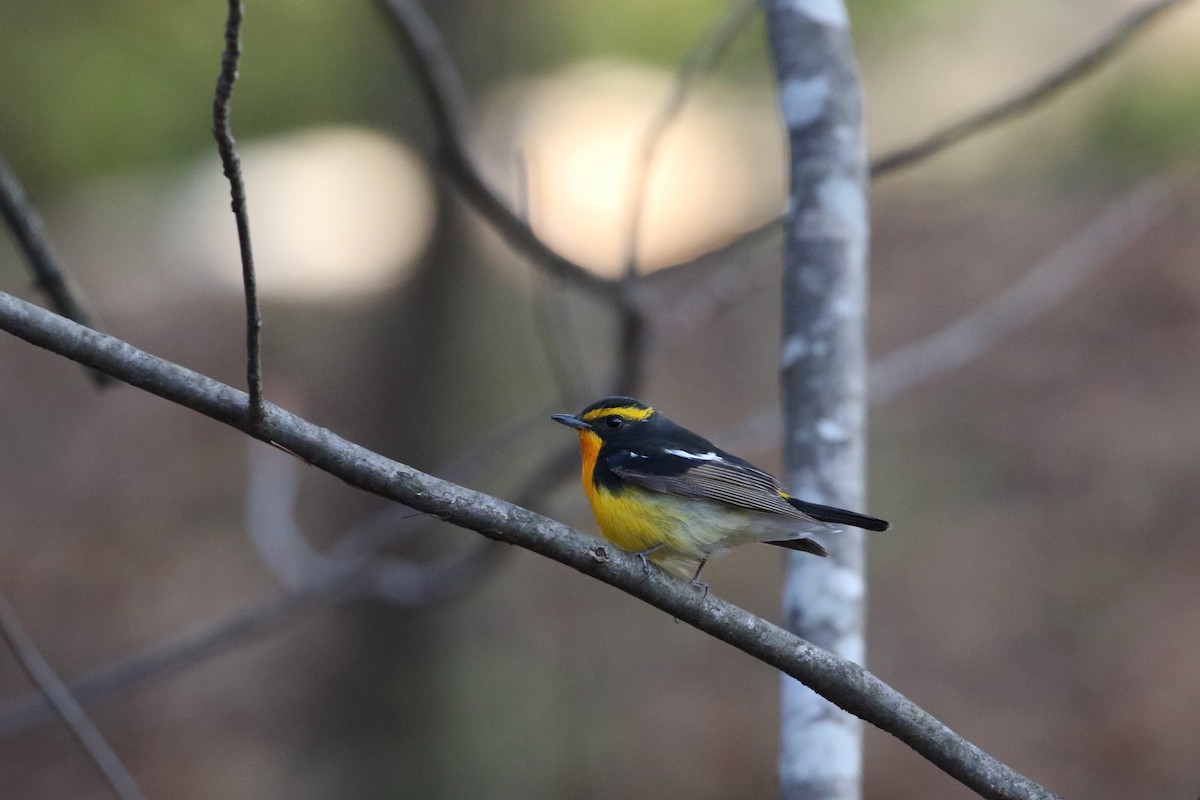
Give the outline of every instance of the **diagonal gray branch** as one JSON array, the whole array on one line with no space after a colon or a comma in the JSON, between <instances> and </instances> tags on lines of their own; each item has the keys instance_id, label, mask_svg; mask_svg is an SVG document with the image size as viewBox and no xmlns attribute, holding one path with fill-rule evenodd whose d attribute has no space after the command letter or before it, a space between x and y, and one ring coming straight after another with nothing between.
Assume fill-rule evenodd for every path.
<instances>
[{"instance_id":1,"label":"diagonal gray branch","mask_svg":"<svg viewBox=\"0 0 1200 800\"><path fill-rule=\"evenodd\" d=\"M247 396L234 388L140 350L123 341L83 327L15 297L0 292L0 328L21 339L107 373L120 380L262 439L276 442L314 466L358 488L407 505L500 542L519 545L618 588L796 678L842 708L892 734L962 783L986 798L1053 798L1054 794L991 757L861 667L836 656L712 595L698 595L693 586L655 570L647 577L637 556L596 544L595 540L552 520L499 499L436 478L368 450L269 403L261 430L255 435L250 424Z\"/></svg>"}]
</instances>

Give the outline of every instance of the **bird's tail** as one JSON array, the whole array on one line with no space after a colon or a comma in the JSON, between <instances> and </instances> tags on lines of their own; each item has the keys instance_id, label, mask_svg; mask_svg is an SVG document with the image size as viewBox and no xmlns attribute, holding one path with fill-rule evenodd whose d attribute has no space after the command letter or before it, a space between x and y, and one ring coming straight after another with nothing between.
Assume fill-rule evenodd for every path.
<instances>
[{"instance_id":1,"label":"bird's tail","mask_svg":"<svg viewBox=\"0 0 1200 800\"><path fill-rule=\"evenodd\" d=\"M806 552L815 555L823 557L828 555L826 549L814 540L805 538L799 539L768 541L764 543L788 549Z\"/></svg>"},{"instance_id":2,"label":"bird's tail","mask_svg":"<svg viewBox=\"0 0 1200 800\"><path fill-rule=\"evenodd\" d=\"M846 525L873 531L884 531L890 527L890 523L878 518L834 507L807 502L788 496L787 502L801 512L819 521L828 523Z\"/></svg>"}]
</instances>

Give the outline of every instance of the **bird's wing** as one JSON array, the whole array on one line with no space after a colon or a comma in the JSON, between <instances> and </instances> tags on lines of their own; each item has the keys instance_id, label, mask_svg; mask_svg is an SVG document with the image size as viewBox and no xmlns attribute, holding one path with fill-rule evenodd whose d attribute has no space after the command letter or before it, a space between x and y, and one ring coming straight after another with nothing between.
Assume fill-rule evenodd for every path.
<instances>
[{"instance_id":1,"label":"bird's wing","mask_svg":"<svg viewBox=\"0 0 1200 800\"><path fill-rule=\"evenodd\" d=\"M609 455L606 464L615 475L631 483L653 491L722 502L751 510L781 514L810 522L814 519L791 505L782 494L782 486L775 477L734 456L717 451L695 452L669 449L649 455L621 449Z\"/></svg>"}]
</instances>

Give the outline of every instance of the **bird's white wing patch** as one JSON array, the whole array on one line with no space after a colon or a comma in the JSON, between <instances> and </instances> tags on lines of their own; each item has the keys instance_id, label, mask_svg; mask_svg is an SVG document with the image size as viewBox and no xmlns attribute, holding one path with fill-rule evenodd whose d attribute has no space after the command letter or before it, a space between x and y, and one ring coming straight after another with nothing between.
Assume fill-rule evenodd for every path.
<instances>
[{"instance_id":1,"label":"bird's white wing patch","mask_svg":"<svg viewBox=\"0 0 1200 800\"><path fill-rule=\"evenodd\" d=\"M695 453L687 451L667 448L665 452L669 454L695 461L709 461L724 462L725 460L715 452L699 453Z\"/></svg>"}]
</instances>

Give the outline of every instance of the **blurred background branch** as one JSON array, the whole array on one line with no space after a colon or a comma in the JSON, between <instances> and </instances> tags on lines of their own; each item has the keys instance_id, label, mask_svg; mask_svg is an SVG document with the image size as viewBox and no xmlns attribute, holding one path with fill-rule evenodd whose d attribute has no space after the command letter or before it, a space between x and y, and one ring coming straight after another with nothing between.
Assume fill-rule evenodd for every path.
<instances>
[{"instance_id":1,"label":"blurred background branch","mask_svg":"<svg viewBox=\"0 0 1200 800\"><path fill-rule=\"evenodd\" d=\"M208 622L142 652L93 667L66 687L81 702L89 703L138 688L149 681L199 665L234 648L249 645L293 623L309 612L371 597L410 609L445 601L476 588L498 564L506 550L488 542L476 542L439 558L420 562L381 553L413 535L413 521L426 516L406 507L392 504L346 531L324 554L309 546L293 517L299 493L299 476L294 457L252 441L248 450L250 465L245 502L246 528L261 557L285 588L217 622ZM51 718L48 699L36 694L18 697L0 707L0 738L9 738ZM479 452L446 466L446 474L476 474L480 468Z\"/></svg>"},{"instance_id":2,"label":"blurred background branch","mask_svg":"<svg viewBox=\"0 0 1200 800\"><path fill-rule=\"evenodd\" d=\"M876 178L916 166L967 139L1037 108L1095 72L1114 59L1155 21L1168 11L1187 0L1155 0L1133 11L1089 47L1057 69L1040 77L1024 90L987 106L958 122L928 134L916 142L873 157L870 163L870 175ZM720 250L737 252L743 245L743 238L749 244L777 228L784 219L780 216L751 230ZM734 4L730 13L730 24L745 24L738 16L738 5ZM688 267L693 261L710 257L713 253L676 265Z\"/></svg>"},{"instance_id":3,"label":"blurred background branch","mask_svg":"<svg viewBox=\"0 0 1200 800\"><path fill-rule=\"evenodd\" d=\"M1130 13L1096 42L1057 69L1044 75L1024 90L987 106L958 122L930 133L919 141L873 158L870 171L873 178L911 167L970 137L1030 111L1052 99L1059 93L1091 75L1114 58L1152 23L1185 0L1154 0Z\"/></svg>"},{"instance_id":4,"label":"blurred background branch","mask_svg":"<svg viewBox=\"0 0 1200 800\"><path fill-rule=\"evenodd\" d=\"M102 735L55 673L26 632L18 617L4 596L0 593L0 632L29 678L38 688L41 695L66 726L120 800L143 800L144 796L127 769Z\"/></svg>"},{"instance_id":5,"label":"blurred background branch","mask_svg":"<svg viewBox=\"0 0 1200 800\"><path fill-rule=\"evenodd\" d=\"M1120 255L1156 222L1164 218L1170 207L1170 195L1162 180L1150 180L1137 186L1126 195L1111 203L1103 212L1034 267L1016 284L992 296L983 304L932 334L883 356L871 365L869 385L871 405L881 405L920 384L959 370L1008 337L1026 328L1035 320L1058 304L1085 278Z\"/></svg>"},{"instance_id":6,"label":"blurred background branch","mask_svg":"<svg viewBox=\"0 0 1200 800\"><path fill-rule=\"evenodd\" d=\"M54 254L46 237L42 219L30 202L19 180L4 157L0 153L0 212L26 258L37 289L43 292L56 312L85 326L96 327L81 290L62 267ZM89 370L85 372L98 387L108 385L111 380L107 375Z\"/></svg>"},{"instance_id":7,"label":"blurred background branch","mask_svg":"<svg viewBox=\"0 0 1200 800\"><path fill-rule=\"evenodd\" d=\"M438 148L444 167L466 197L511 245L541 268L546 269L570 284L596 296L613 298L616 288L548 247L487 183L473 163L468 148L467 97L457 70L437 28L419 4L411 0L376 0L377 6L401 44L422 90L423 97L437 131Z\"/></svg>"}]
</instances>

